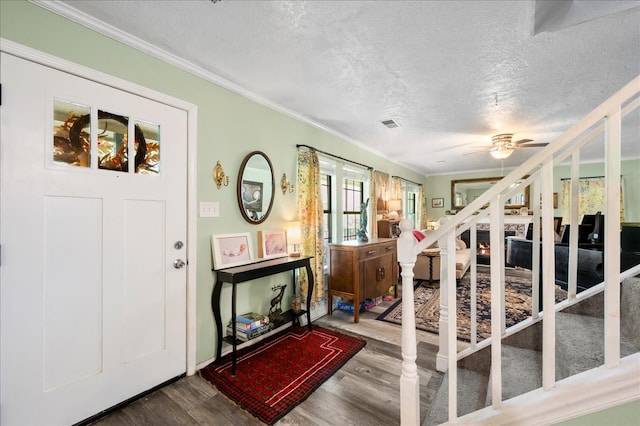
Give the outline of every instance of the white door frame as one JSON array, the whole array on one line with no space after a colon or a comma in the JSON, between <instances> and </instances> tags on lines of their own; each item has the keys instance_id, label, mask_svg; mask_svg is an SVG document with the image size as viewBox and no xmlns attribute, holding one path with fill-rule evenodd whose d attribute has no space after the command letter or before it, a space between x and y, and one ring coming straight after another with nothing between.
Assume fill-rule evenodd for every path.
<instances>
[{"instance_id":1,"label":"white door frame","mask_svg":"<svg viewBox=\"0 0 640 426\"><path fill-rule=\"evenodd\" d=\"M64 72L99 83L103 84L177 108L187 113L187 243L186 298L187 302L186 311L186 333L187 337L186 346L186 372L188 376L196 373L196 288L197 266L197 243L196 170L197 136L197 106L193 104L96 70L45 53L0 37L0 51Z\"/></svg>"}]
</instances>

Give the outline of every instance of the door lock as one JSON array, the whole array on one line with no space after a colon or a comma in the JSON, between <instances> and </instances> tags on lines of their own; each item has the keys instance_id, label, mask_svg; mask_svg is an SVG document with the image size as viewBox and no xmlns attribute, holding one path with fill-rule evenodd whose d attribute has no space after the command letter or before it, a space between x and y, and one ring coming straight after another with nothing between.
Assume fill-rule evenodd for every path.
<instances>
[{"instance_id":1,"label":"door lock","mask_svg":"<svg viewBox=\"0 0 640 426\"><path fill-rule=\"evenodd\" d=\"M173 263L173 267L176 269L180 269L184 267L187 264L181 259L175 259Z\"/></svg>"}]
</instances>

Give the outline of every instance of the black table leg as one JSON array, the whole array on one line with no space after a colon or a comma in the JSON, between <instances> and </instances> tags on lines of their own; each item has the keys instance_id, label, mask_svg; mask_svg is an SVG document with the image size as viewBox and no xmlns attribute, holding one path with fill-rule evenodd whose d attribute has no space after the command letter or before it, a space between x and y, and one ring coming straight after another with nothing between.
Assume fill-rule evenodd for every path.
<instances>
[{"instance_id":1,"label":"black table leg","mask_svg":"<svg viewBox=\"0 0 640 426\"><path fill-rule=\"evenodd\" d=\"M222 285L223 283L220 281L216 281L212 294L212 298L211 303L217 335L216 358L215 362L219 362L221 356L223 335L222 334L222 329L220 309L220 300Z\"/></svg>"}]
</instances>

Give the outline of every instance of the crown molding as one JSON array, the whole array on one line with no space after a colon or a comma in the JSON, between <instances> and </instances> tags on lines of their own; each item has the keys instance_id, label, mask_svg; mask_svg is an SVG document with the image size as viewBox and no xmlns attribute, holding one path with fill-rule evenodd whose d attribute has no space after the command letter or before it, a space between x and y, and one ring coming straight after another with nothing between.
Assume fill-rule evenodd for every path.
<instances>
[{"instance_id":1,"label":"crown molding","mask_svg":"<svg viewBox=\"0 0 640 426\"><path fill-rule=\"evenodd\" d=\"M352 144L375 155L386 158L383 154L364 144L292 110L250 91L245 88L203 68L128 33L74 8L68 4L57 0L29 0L29 2L81 25L87 28L142 52L171 65L233 92L250 100L302 122L306 123Z\"/></svg>"}]
</instances>

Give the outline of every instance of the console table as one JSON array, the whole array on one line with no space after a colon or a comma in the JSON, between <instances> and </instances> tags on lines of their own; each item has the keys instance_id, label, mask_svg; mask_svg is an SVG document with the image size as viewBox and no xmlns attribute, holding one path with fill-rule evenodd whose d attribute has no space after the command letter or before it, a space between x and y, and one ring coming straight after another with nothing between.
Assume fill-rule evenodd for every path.
<instances>
[{"instance_id":1,"label":"console table","mask_svg":"<svg viewBox=\"0 0 640 426\"><path fill-rule=\"evenodd\" d=\"M232 284L231 318L235 319L237 315L236 308L236 288L237 284L288 271L293 271L293 295L296 291L295 278L295 269L305 267L308 275L307 307L309 307L314 286L314 279L310 264L311 257L284 257L235 267L217 270L217 280L214 286L211 303L217 334L216 362L220 362L223 339L231 344L233 356L232 372L235 376L236 368L236 346L241 343L236 337L236 328L232 326L233 336L227 340L223 335L223 327L220 308L222 287L224 282ZM296 314L291 310L282 313L282 320L277 322L276 326L295 321L300 316L306 313L308 329L312 330L310 314L310 309Z\"/></svg>"}]
</instances>

